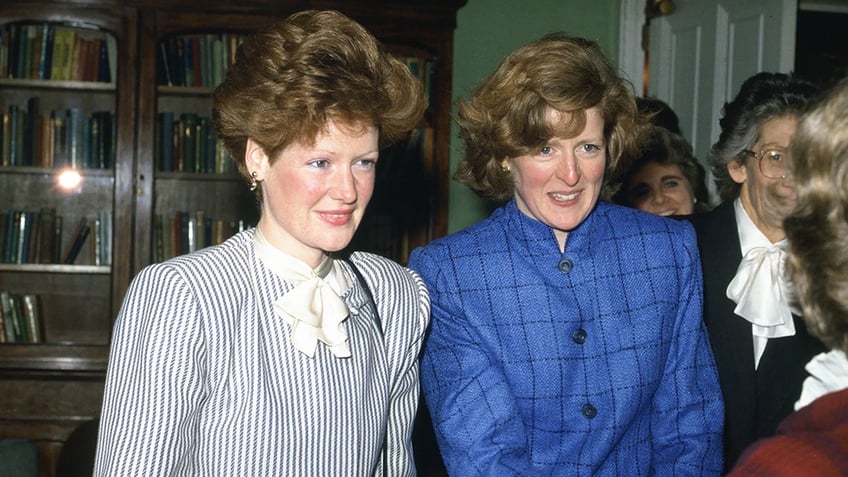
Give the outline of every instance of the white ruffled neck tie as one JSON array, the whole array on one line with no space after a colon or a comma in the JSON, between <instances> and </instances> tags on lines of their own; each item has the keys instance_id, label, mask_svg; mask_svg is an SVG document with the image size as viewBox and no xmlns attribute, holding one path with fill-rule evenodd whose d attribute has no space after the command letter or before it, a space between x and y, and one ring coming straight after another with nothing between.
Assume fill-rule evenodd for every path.
<instances>
[{"instance_id":1,"label":"white ruffled neck tie","mask_svg":"<svg viewBox=\"0 0 848 477\"><path fill-rule=\"evenodd\" d=\"M727 287L727 297L737 303L734 312L752 323L752 335L764 338L776 338L795 335L795 330L790 303L790 293L784 277L784 266L785 252L778 244L768 247L756 246L746 252L733 279Z\"/></svg>"},{"instance_id":2,"label":"white ruffled neck tie","mask_svg":"<svg viewBox=\"0 0 848 477\"><path fill-rule=\"evenodd\" d=\"M311 358L315 353L319 341L325 344L332 353L339 358L351 357L347 333L343 324L349 315L349 309L339 296L351 286L342 269L332 258L327 257L313 270L303 262L275 248L265 239L257 228L254 238L257 254L266 266L281 278L296 286L274 302L274 312L291 326L290 340L294 347Z\"/></svg>"}]
</instances>

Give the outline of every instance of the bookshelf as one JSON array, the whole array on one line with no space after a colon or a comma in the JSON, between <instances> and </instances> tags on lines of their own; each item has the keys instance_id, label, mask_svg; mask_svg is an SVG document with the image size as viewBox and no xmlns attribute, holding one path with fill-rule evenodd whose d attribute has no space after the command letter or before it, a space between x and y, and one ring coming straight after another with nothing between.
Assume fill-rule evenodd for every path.
<instances>
[{"instance_id":1,"label":"bookshelf","mask_svg":"<svg viewBox=\"0 0 848 477\"><path fill-rule=\"evenodd\" d=\"M87 61L78 60L79 66L53 68L53 58L73 55L71 46L52 48L47 57L28 50L29 66L10 71L7 47L0 54L0 112L5 120L14 113L30 117L27 133L38 139L11 159L11 145L0 148L0 234L4 241L0 250L0 291L19 296L35 296L40 310L38 340L0 343L0 437L25 437L38 443L41 476L53 476L62 444L79 424L96 416L100 407L112 325L130 281L144 266L188 250L171 227L177 224L208 224L194 228L195 249L227 237L240 227L255 224L258 212L253 195L215 146L206 117L211 117L211 92L226 67L226 61L197 61L204 58L224 58L241 37L301 8L337 9L359 21L418 73L429 89L430 105L424 120L408 141L385 153L378 169L377 188L353 247L383 254L405 263L411 249L446 233L453 36L457 10L466 0L433 0L414 4L397 0L10 0L0 9L0 46L10 41L9 29L26 25L25 35L53 39L70 31L86 43ZM9 225L22 229L18 213L35 228L29 229L32 252L5 258ZM64 260L82 218L88 219L88 237L71 261ZM176 52L178 43L192 52L191 71L181 70L166 53ZM55 123L79 122L84 133L74 138L78 154L71 157L69 138ZM80 182L60 187L60 170L73 166Z\"/></svg>"}]
</instances>

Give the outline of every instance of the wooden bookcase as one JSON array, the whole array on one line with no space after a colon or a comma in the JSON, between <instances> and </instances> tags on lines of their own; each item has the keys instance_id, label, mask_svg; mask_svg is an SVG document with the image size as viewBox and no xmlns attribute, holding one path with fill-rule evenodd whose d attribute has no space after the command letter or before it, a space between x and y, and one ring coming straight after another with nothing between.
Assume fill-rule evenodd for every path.
<instances>
[{"instance_id":1,"label":"wooden bookcase","mask_svg":"<svg viewBox=\"0 0 848 477\"><path fill-rule=\"evenodd\" d=\"M113 158L104 168L81 169L82 184L68 191L57 187L58 167L42 164L0 166L0 211L5 221L9 211L30 211L34 218L43 208L52 208L63 217L63 253L80 217L111 216L108 238L111 247L97 259L94 247L86 243L74 263L0 263L0 291L40 297L42 340L37 343L0 343L0 438L17 437L33 440L39 448L39 475L55 476L56 463L64 441L77 426L99 414L112 327L124 295L134 275L146 265L167 257L156 231L181 211L234 223L255 224L257 209L245 183L236 174L162 170L162 113L211 116L211 86L180 87L159 84L163 46L177 36L248 34L299 9L338 9L361 22L397 55L410 59L411 68L419 68L431 91L429 109L406 152L401 144L385 156L372 204L355 242L355 248L376 251L404 263L411 249L447 232L452 54L456 12L466 0L432 0L413 3L399 0L52 0L11 0L0 11L0 27L23 23L88 29L108 37L112 72L108 81L77 81L0 77L0 113L8 113L12 104L25 111L30 98L37 97L42 114L77 107L84 115L104 111L111 115Z\"/></svg>"}]
</instances>

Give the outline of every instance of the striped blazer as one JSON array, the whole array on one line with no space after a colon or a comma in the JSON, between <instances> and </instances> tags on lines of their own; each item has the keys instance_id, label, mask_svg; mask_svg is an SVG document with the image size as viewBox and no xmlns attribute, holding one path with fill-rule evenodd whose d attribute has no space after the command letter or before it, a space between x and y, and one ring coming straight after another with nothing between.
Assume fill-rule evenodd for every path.
<instances>
[{"instance_id":1,"label":"striped blazer","mask_svg":"<svg viewBox=\"0 0 848 477\"><path fill-rule=\"evenodd\" d=\"M383 435L388 432L386 455L389 475L414 475L410 437L419 394L417 358L429 319L429 297L421 279L413 272L389 260L372 254L354 253L352 259L364 275L375 298L385 334L383 338L364 289L346 266L353 287L341 296L352 312L346 323L352 358L337 358L320 343L313 359L300 352L289 342L290 326L274 314L273 302L293 287L266 268L255 254L252 228L219 245L144 268L131 284L115 324L98 438L95 475L301 476L382 475Z\"/></svg>"}]
</instances>

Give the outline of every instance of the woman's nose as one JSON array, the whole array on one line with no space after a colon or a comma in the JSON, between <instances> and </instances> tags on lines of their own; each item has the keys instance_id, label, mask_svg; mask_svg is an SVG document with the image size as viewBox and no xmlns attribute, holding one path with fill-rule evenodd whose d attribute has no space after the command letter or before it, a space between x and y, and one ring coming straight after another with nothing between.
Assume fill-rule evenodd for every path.
<instances>
[{"instance_id":1,"label":"woman's nose","mask_svg":"<svg viewBox=\"0 0 848 477\"><path fill-rule=\"evenodd\" d=\"M573 155L564 155L557 174L560 179L568 186L573 186L578 183L582 174L576 159Z\"/></svg>"},{"instance_id":2,"label":"woman's nose","mask_svg":"<svg viewBox=\"0 0 848 477\"><path fill-rule=\"evenodd\" d=\"M345 203L353 203L357 200L356 180L351 170L341 170L336 174L333 185L330 192L330 196L334 199L339 200Z\"/></svg>"}]
</instances>

